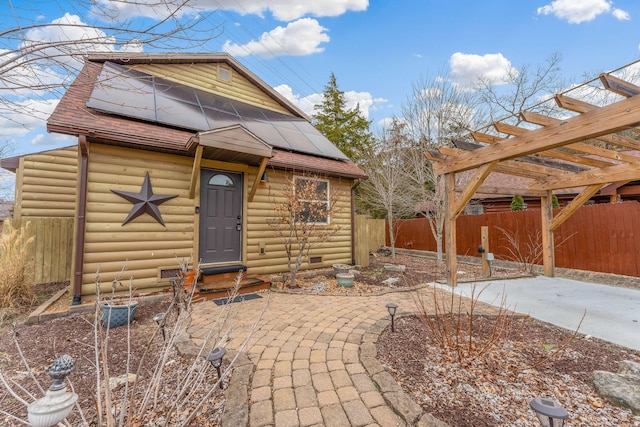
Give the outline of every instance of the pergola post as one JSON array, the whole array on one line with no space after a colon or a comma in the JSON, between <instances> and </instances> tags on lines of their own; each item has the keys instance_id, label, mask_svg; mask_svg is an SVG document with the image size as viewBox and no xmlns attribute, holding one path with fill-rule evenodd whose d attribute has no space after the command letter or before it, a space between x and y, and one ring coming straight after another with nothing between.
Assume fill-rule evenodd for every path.
<instances>
[{"instance_id":1,"label":"pergola post","mask_svg":"<svg viewBox=\"0 0 640 427\"><path fill-rule=\"evenodd\" d=\"M553 218L553 213L552 192L548 190L546 195L541 197L541 220L543 261L544 273L546 277L554 277L555 273L554 239L554 233L551 227L551 222Z\"/></svg>"},{"instance_id":2,"label":"pergola post","mask_svg":"<svg viewBox=\"0 0 640 427\"><path fill-rule=\"evenodd\" d=\"M446 211L445 226L446 275L447 285L454 287L457 285L457 259L456 236L456 229L455 194L455 172L444 174L445 186L445 207Z\"/></svg>"}]
</instances>

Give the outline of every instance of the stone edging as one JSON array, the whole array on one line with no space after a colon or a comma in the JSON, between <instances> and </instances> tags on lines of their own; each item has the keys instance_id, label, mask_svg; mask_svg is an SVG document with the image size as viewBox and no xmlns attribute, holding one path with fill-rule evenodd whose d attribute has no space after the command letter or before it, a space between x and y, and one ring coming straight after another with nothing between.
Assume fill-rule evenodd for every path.
<instances>
[{"instance_id":1,"label":"stone edging","mask_svg":"<svg viewBox=\"0 0 640 427\"><path fill-rule=\"evenodd\" d=\"M221 427L236 427L249 425L249 417L248 408L251 378L255 367L245 353L238 354L233 367L232 378L228 383L228 387L224 390L225 400L225 406L220 423ZM232 360L236 356L231 354L228 359Z\"/></svg>"},{"instance_id":2,"label":"stone edging","mask_svg":"<svg viewBox=\"0 0 640 427\"><path fill-rule=\"evenodd\" d=\"M381 319L371 326L363 337L361 342L359 355L361 363L378 388L384 399L391 408L397 414L410 426L425 427L449 427L447 424L427 413L406 394L391 375L387 372L376 358L377 352L376 343L381 333L391 322L387 319Z\"/></svg>"},{"instance_id":3,"label":"stone edging","mask_svg":"<svg viewBox=\"0 0 640 427\"><path fill-rule=\"evenodd\" d=\"M231 375L227 382L228 386L224 389L225 403L225 407L220 422L220 427L236 427L249 425L249 416L248 409L251 380L255 366L245 353L239 353L230 351L224 356L223 363L229 363L235 358ZM189 314L187 325L178 335L174 343L175 348L182 357L189 358L194 358L201 354L201 348L195 345L187 331L191 322L191 314Z\"/></svg>"},{"instance_id":4,"label":"stone edging","mask_svg":"<svg viewBox=\"0 0 640 427\"><path fill-rule=\"evenodd\" d=\"M269 291L276 293L280 293L296 295L323 296L333 296L356 297L369 297L385 295L389 293L410 292L420 290L432 285L428 283L424 283L415 286L398 288L392 288L380 290L375 292L371 292L358 294L353 294L338 292L311 292L303 290L282 289L272 288Z\"/></svg>"}]
</instances>

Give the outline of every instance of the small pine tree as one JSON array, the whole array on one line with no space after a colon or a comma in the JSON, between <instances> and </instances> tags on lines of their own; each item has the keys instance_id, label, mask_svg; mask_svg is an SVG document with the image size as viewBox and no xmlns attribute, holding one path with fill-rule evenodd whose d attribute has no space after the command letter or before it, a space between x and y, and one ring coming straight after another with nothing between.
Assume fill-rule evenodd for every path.
<instances>
[{"instance_id":1,"label":"small pine tree","mask_svg":"<svg viewBox=\"0 0 640 427\"><path fill-rule=\"evenodd\" d=\"M554 208L558 208L560 207L558 199L556 195L554 193L552 196L552 207Z\"/></svg>"},{"instance_id":2,"label":"small pine tree","mask_svg":"<svg viewBox=\"0 0 640 427\"><path fill-rule=\"evenodd\" d=\"M510 207L511 211L521 211L525 209L525 206L523 197L519 195L514 195L512 199Z\"/></svg>"}]
</instances>

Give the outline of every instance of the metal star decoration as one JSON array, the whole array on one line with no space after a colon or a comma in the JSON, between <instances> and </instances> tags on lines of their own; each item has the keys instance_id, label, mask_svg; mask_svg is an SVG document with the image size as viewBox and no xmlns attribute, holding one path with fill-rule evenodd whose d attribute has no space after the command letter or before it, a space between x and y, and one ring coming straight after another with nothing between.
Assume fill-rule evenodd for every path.
<instances>
[{"instance_id":1,"label":"metal star decoration","mask_svg":"<svg viewBox=\"0 0 640 427\"><path fill-rule=\"evenodd\" d=\"M179 195L154 195L151 185L148 172L147 171L141 189L139 193L128 192L117 190L110 190L114 193L131 202L133 206L130 212L122 224L123 226L144 213L147 213L163 226L165 225L159 210L158 206L163 203L178 196Z\"/></svg>"}]
</instances>

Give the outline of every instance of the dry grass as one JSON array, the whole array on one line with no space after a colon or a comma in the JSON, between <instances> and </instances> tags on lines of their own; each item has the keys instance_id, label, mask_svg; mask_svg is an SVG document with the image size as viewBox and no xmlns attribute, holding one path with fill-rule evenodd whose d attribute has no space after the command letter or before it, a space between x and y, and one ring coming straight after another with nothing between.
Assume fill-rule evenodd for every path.
<instances>
[{"instance_id":1,"label":"dry grass","mask_svg":"<svg viewBox=\"0 0 640 427\"><path fill-rule=\"evenodd\" d=\"M0 307L5 308L13 308L33 304L36 299L36 295L33 289L32 283L32 279L26 267L26 259L27 247L33 243L33 237L26 238L26 233L14 229L7 233L3 234L0 239Z\"/></svg>"}]
</instances>

